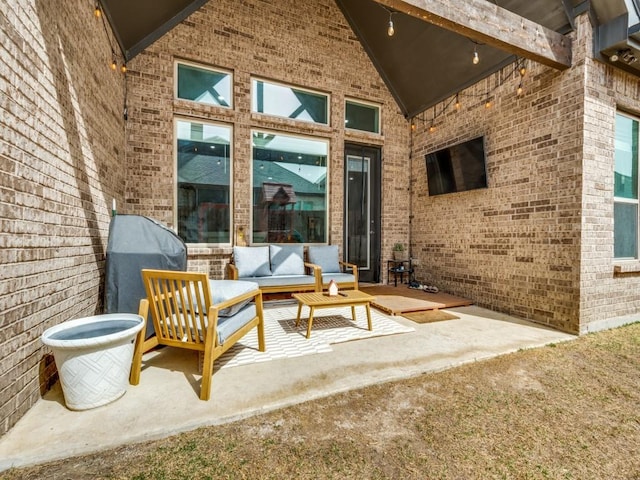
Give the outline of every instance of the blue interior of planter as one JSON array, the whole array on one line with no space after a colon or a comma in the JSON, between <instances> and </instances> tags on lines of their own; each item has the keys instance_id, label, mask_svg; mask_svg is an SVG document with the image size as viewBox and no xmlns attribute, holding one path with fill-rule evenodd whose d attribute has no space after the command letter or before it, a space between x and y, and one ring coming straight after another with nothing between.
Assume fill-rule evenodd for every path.
<instances>
[{"instance_id":1,"label":"blue interior of planter","mask_svg":"<svg viewBox=\"0 0 640 480\"><path fill-rule=\"evenodd\" d=\"M56 332L49 337L54 340L78 340L99 337L121 332L137 326L139 322L134 320L120 319L113 319L94 322L76 326Z\"/></svg>"}]
</instances>

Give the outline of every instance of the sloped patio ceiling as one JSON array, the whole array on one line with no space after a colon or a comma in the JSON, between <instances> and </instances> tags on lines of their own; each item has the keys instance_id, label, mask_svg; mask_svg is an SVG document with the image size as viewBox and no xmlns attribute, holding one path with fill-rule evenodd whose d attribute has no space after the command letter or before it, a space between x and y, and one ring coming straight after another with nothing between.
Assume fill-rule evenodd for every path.
<instances>
[{"instance_id":1,"label":"sloped patio ceiling","mask_svg":"<svg viewBox=\"0 0 640 480\"><path fill-rule=\"evenodd\" d=\"M392 93L404 115L410 117L488 76L516 59L516 49L495 48L493 41L478 41L477 38L488 38L482 32L478 35L463 25L456 31L438 26L415 14L415 9L428 13L429 4L446 4L446 0L335 0ZM100 0L117 38L126 60L130 60L163 35L205 4L209 0ZM590 3L584 0L468 0L480 7L488 3L498 11L506 10L545 29L564 34L572 30L574 14ZM391 38L386 33L391 10L395 12L393 18L396 33ZM476 66L472 62L474 47L479 55L480 61ZM470 4L466 1L451 0L453 5ZM495 28L496 39L502 33ZM402 13L413 9L414 14ZM458 7L461 12L467 12L462 7Z\"/></svg>"}]
</instances>

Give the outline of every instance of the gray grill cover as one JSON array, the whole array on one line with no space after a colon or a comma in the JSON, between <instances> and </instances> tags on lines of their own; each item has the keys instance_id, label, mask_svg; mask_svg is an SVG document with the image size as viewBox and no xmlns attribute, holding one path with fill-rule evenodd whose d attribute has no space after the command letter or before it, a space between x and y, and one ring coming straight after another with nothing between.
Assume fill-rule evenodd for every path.
<instances>
[{"instance_id":1,"label":"gray grill cover","mask_svg":"<svg viewBox=\"0 0 640 480\"><path fill-rule=\"evenodd\" d=\"M167 227L147 217L136 215L116 215L111 220L106 254L105 299L106 313L138 313L140 299L146 297L140 271L144 268L185 271L187 267L187 249L183 240ZM148 320L146 330L146 339L154 335L153 323Z\"/></svg>"}]
</instances>

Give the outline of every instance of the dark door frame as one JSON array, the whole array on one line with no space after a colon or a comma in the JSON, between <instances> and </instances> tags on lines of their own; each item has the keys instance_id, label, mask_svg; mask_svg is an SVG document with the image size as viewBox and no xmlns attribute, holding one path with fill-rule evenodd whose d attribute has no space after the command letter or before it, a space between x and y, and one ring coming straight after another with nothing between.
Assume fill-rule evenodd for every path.
<instances>
[{"instance_id":1,"label":"dark door frame","mask_svg":"<svg viewBox=\"0 0 640 480\"><path fill-rule=\"evenodd\" d=\"M355 156L369 159L370 172L368 177L370 182L369 189L370 194L369 209L369 224L367 229L362 228L364 234L369 235L369 269L360 269L359 274L359 279L364 282L380 283L381 277L381 187L382 165L382 150L380 146L361 144L350 142L345 142L344 149L344 223L343 227L344 235L344 260L349 262L349 227L347 223L349 218L348 211L349 206L348 189L349 176L348 163L348 156Z\"/></svg>"}]
</instances>

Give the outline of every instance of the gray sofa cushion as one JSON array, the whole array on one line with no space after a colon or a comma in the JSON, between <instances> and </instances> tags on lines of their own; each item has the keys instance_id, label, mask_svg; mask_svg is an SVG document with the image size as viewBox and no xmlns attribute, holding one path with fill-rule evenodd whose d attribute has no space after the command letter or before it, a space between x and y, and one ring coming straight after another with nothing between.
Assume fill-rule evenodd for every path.
<instances>
[{"instance_id":1,"label":"gray sofa cushion","mask_svg":"<svg viewBox=\"0 0 640 480\"><path fill-rule=\"evenodd\" d=\"M303 255L304 255L303 245L299 244L294 245L269 245L271 269L273 275L305 275Z\"/></svg>"},{"instance_id":2,"label":"gray sofa cushion","mask_svg":"<svg viewBox=\"0 0 640 480\"><path fill-rule=\"evenodd\" d=\"M233 248L234 263L238 271L238 277L254 277L267 276L271 275L271 271L269 257L269 246L249 247L241 247L237 246Z\"/></svg>"},{"instance_id":3,"label":"gray sofa cushion","mask_svg":"<svg viewBox=\"0 0 640 480\"><path fill-rule=\"evenodd\" d=\"M322 268L322 273L336 273L341 271L339 262L338 247L337 245L329 245L325 246L308 246L308 254L309 262L317 265Z\"/></svg>"},{"instance_id":4,"label":"gray sofa cushion","mask_svg":"<svg viewBox=\"0 0 640 480\"><path fill-rule=\"evenodd\" d=\"M261 287L283 286L294 285L315 285L315 277L311 275L279 275L277 276L273 276L257 277L251 278L251 281L257 283Z\"/></svg>"}]
</instances>

